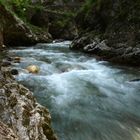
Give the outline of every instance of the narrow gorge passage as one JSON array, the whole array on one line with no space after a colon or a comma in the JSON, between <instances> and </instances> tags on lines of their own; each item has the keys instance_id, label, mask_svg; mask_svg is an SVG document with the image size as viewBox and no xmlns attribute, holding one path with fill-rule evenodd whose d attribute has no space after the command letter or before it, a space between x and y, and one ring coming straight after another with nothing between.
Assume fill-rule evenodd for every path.
<instances>
[{"instance_id":1,"label":"narrow gorge passage","mask_svg":"<svg viewBox=\"0 0 140 140\"><path fill-rule=\"evenodd\" d=\"M53 127L59 139L60 140L140 140L140 81L129 82L130 80L140 78L140 69L136 69L127 67L112 66L112 65L106 62L102 61L98 61L92 57L81 53L73 52L69 50L69 46L70 42L66 41L66 42L46 44L37 44L37 46L16 48L9 51L9 56L17 56L21 57L21 63L13 63L13 68L18 69L20 73L16 78L19 82L23 84L27 87L33 92L39 103L49 108L52 118ZM30 65L36 65L40 68L40 72L37 74L31 74L27 72L26 67Z\"/></svg>"}]
</instances>

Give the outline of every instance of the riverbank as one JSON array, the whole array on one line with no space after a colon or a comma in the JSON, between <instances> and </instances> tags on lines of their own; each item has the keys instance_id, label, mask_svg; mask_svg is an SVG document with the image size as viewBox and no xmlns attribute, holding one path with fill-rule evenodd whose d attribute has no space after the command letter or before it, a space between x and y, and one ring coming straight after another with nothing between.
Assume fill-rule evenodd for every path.
<instances>
[{"instance_id":1,"label":"riverbank","mask_svg":"<svg viewBox=\"0 0 140 140\"><path fill-rule=\"evenodd\" d=\"M56 136L53 131L51 125L51 117L49 112L47 108L42 106L41 105L37 103L36 99L33 97L33 93L27 89L27 88L22 85L17 83L14 78L11 74L11 68L6 66L5 67L1 66L0 69L0 98L0 138L2 138L2 140L8 140L6 139L15 140L36 140L34 139L41 140L57 140Z\"/></svg>"},{"instance_id":2,"label":"riverbank","mask_svg":"<svg viewBox=\"0 0 140 140\"><path fill-rule=\"evenodd\" d=\"M103 60L108 61L114 64L126 66L139 67L140 67L140 44L139 44L135 46L129 46L125 44L128 42L124 43L123 42L119 44L119 43L114 46L108 45L109 42L107 38L106 39L102 39L95 37L92 33L88 33L88 34L80 36L74 39L74 40L70 46L70 49L74 51L80 51L90 55L98 59L99 60Z\"/></svg>"},{"instance_id":3,"label":"riverbank","mask_svg":"<svg viewBox=\"0 0 140 140\"><path fill-rule=\"evenodd\" d=\"M109 0L103 1L105 0L97 0L95 1L87 1L87 3L84 8L80 10L75 19L78 29L79 33L78 37L74 40L71 46L71 49L75 50L79 50L92 55L96 55L100 57L101 59L106 60L107 60L116 64L126 65L133 66L140 66L140 23L139 25L140 19L140 4L139 0L132 1L130 0L115 1Z\"/></svg>"}]
</instances>

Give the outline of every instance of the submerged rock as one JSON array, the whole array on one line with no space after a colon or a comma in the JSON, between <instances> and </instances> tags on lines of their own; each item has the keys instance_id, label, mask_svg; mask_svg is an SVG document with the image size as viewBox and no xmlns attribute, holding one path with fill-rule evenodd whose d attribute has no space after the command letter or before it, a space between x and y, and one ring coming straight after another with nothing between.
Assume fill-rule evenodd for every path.
<instances>
[{"instance_id":1,"label":"submerged rock","mask_svg":"<svg viewBox=\"0 0 140 140\"><path fill-rule=\"evenodd\" d=\"M26 68L27 69L29 73L34 73L34 74L39 72L39 67L35 65L31 65Z\"/></svg>"},{"instance_id":2,"label":"submerged rock","mask_svg":"<svg viewBox=\"0 0 140 140\"><path fill-rule=\"evenodd\" d=\"M140 78L136 78L138 79L133 79L128 82L140 82Z\"/></svg>"},{"instance_id":3,"label":"submerged rock","mask_svg":"<svg viewBox=\"0 0 140 140\"><path fill-rule=\"evenodd\" d=\"M51 117L49 112L48 109L38 104L33 96L32 92L31 92L26 88L22 85L19 84L15 81L12 78L9 70L3 67L2 69L2 73L0 73L1 82L0 85L0 121L7 125L7 127L3 126L1 127L1 123L0 123L0 137L2 133L3 135L3 129L1 129L2 128L3 128L7 131L4 131L6 135L5 137L9 137L9 140L55 140L57 139L51 127ZM8 140L3 138L2 136L2 140Z\"/></svg>"}]
</instances>

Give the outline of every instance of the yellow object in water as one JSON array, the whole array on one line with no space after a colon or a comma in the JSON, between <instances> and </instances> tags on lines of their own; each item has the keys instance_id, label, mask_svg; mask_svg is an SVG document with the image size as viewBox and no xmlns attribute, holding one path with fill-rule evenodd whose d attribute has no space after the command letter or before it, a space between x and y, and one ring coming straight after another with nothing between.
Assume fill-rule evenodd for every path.
<instances>
[{"instance_id":1,"label":"yellow object in water","mask_svg":"<svg viewBox=\"0 0 140 140\"><path fill-rule=\"evenodd\" d=\"M34 73L34 74L39 72L39 70L40 70L38 66L34 65L31 65L26 68L27 69L29 73Z\"/></svg>"}]
</instances>

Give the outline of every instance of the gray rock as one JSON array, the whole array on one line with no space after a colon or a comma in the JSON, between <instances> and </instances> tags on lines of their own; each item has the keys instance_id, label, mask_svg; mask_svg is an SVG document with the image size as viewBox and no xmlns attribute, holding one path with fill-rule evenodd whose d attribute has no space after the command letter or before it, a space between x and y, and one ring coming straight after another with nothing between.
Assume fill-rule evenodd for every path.
<instances>
[{"instance_id":1,"label":"gray rock","mask_svg":"<svg viewBox=\"0 0 140 140\"><path fill-rule=\"evenodd\" d=\"M79 37L74 39L71 45L70 44L70 49L75 50L83 50L83 48L87 45L94 43L93 42L91 38L87 36L84 36L80 38Z\"/></svg>"},{"instance_id":2,"label":"gray rock","mask_svg":"<svg viewBox=\"0 0 140 140\"><path fill-rule=\"evenodd\" d=\"M86 52L90 52L95 54L102 53L106 52L111 50L111 48L106 45L105 40L103 40L103 41L99 43L96 41L91 44L89 44L84 47L84 51Z\"/></svg>"},{"instance_id":3,"label":"gray rock","mask_svg":"<svg viewBox=\"0 0 140 140\"><path fill-rule=\"evenodd\" d=\"M9 131L11 127L12 130L7 136L13 133L14 138L8 139L11 140L18 140L17 138L19 138L19 140L56 140L57 139L51 127L51 117L49 112L48 109L38 104L33 96L33 93L29 91L29 90L12 79L9 69L3 66L1 76L0 93L0 121L7 125ZM0 130L0 134L4 133L3 132L1 128ZM1 140L6 140L2 137L3 139Z\"/></svg>"},{"instance_id":4,"label":"gray rock","mask_svg":"<svg viewBox=\"0 0 140 140\"><path fill-rule=\"evenodd\" d=\"M11 129L6 125L0 121L0 140L19 140L19 139L13 131L12 129Z\"/></svg>"}]
</instances>

